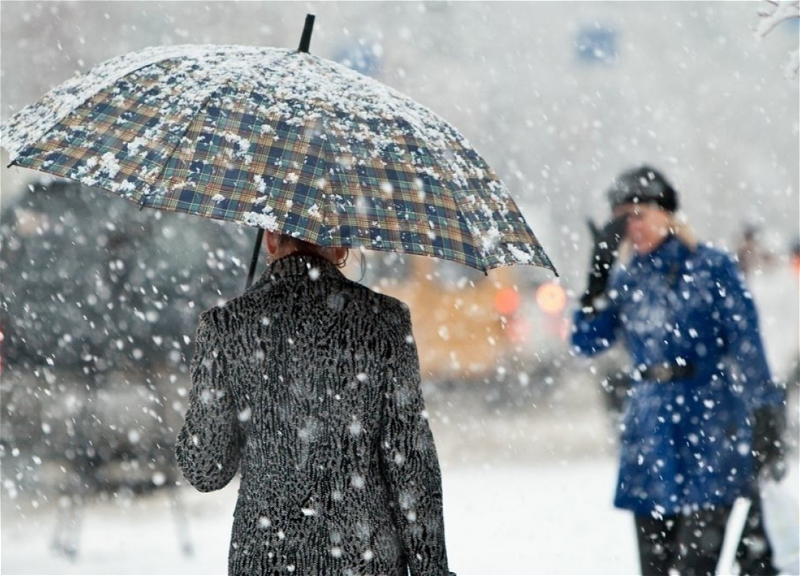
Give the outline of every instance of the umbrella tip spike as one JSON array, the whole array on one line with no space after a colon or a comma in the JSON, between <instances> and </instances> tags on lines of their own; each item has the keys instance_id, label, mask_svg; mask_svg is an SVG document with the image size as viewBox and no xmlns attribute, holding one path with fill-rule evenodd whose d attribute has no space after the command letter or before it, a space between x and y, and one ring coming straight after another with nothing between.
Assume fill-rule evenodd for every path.
<instances>
[{"instance_id":1,"label":"umbrella tip spike","mask_svg":"<svg viewBox=\"0 0 800 576\"><path fill-rule=\"evenodd\" d=\"M304 27L302 34L298 52L308 52L310 44L311 36L315 19L315 14L307 14Z\"/></svg>"}]
</instances>

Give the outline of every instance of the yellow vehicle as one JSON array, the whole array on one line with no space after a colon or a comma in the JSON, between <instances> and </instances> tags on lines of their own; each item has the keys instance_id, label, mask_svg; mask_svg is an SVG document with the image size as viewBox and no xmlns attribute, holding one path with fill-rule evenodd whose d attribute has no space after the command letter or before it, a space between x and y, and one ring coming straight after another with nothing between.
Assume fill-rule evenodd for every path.
<instances>
[{"instance_id":1,"label":"yellow vehicle","mask_svg":"<svg viewBox=\"0 0 800 576\"><path fill-rule=\"evenodd\" d=\"M375 290L398 298L409 306L418 349L423 380L435 384L445 383L455 386L478 383L491 388L501 381L520 388L537 386L558 366L564 353L568 324L564 313L567 306L566 292L558 281L537 279L537 271L515 267L495 269L486 274L459 264L427 257L369 252L363 255L368 266L362 282ZM348 275L358 277L360 272L354 268Z\"/></svg>"}]
</instances>

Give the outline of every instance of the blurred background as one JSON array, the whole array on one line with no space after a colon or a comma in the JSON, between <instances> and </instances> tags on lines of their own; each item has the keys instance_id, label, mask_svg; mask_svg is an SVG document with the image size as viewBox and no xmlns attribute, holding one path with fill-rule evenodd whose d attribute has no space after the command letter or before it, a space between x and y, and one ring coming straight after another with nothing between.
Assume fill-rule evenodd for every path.
<instances>
[{"instance_id":1,"label":"blurred background","mask_svg":"<svg viewBox=\"0 0 800 576\"><path fill-rule=\"evenodd\" d=\"M4 121L56 85L111 57L157 44L210 43L296 47L306 12L317 15L310 51L365 73L421 102L457 126L503 178L561 276L524 266L483 273L426 258L362 253L346 274L410 304L422 364L424 387L445 478L456 495L505 486L509 500L491 506L535 508L549 519L549 530L570 535L565 550L527 558L513 536L534 529L524 520L494 528L489 536L510 546L503 573L616 573L635 568L632 528L609 529L602 562L575 564L586 524L608 522L611 506L617 418L625 399L624 359L619 350L597 360L575 359L568 350L569 318L584 284L590 249L587 218L603 221L609 214L604 192L616 173L644 161L661 169L676 186L686 216L699 237L738 254L760 309L768 355L776 378L787 383L796 403L800 330L800 165L798 80L786 77L786 63L800 42L798 18L783 23L762 39L755 34L762 2L102 2L0 2L0 120ZM20 551L15 557L4 553L3 572L117 573L118 563L93 556L90 519L101 517L105 529L141 495L172 511L164 522L177 526L179 559L166 572L211 573L224 569L227 524L212 560L200 562L198 527L209 515L207 501L184 495L171 451L182 420L196 320L200 311L241 293L255 231L181 215L145 211L103 192L51 179L21 168L1 168L0 173L0 295L2 530L4 548ZM530 485L575 504L575 492L552 486L572 486L578 477L596 481L596 500L581 506L525 501ZM479 503L456 529L457 555L467 573L486 572L466 532L483 514ZM138 548L127 541L121 547L132 555L156 543L145 538ZM232 501L223 500L217 509L227 523ZM156 573L134 561L131 573Z\"/></svg>"}]
</instances>

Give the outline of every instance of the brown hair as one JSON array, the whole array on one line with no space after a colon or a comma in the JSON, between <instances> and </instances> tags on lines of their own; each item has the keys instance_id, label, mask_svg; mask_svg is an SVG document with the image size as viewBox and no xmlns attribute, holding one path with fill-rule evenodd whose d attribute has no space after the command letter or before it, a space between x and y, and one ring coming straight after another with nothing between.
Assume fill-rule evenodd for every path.
<instances>
[{"instance_id":1,"label":"brown hair","mask_svg":"<svg viewBox=\"0 0 800 576\"><path fill-rule=\"evenodd\" d=\"M349 255L349 249L346 250L344 258L338 261L333 253L334 248L320 246L286 234L277 234L277 243L279 247L290 245L295 253L316 255L327 259L335 263L337 267L342 268L346 265Z\"/></svg>"}]
</instances>

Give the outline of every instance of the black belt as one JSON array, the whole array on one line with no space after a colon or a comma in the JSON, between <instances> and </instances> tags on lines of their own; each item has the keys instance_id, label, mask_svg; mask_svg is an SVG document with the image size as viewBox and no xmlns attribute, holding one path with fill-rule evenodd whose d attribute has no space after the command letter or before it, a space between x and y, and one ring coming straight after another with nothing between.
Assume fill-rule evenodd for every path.
<instances>
[{"instance_id":1,"label":"black belt","mask_svg":"<svg viewBox=\"0 0 800 576\"><path fill-rule=\"evenodd\" d=\"M659 383L666 383L677 380L692 378L696 373L694 364L677 364L663 363L636 369L642 380L647 380Z\"/></svg>"}]
</instances>

